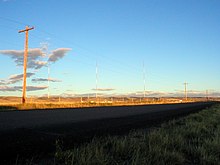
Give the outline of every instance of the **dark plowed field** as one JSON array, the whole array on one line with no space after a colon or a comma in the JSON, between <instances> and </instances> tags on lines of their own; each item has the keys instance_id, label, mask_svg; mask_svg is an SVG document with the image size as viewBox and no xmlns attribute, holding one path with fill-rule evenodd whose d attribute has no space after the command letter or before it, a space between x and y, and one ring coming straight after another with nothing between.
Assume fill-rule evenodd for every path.
<instances>
[{"instance_id":1,"label":"dark plowed field","mask_svg":"<svg viewBox=\"0 0 220 165\"><path fill-rule=\"evenodd\" d=\"M61 139L63 141L63 145L67 148L89 140L95 136L99 136L117 134L122 134L126 133L130 130L140 128L149 128L157 125L164 121L186 115L190 113L198 111L214 104L213 102L206 102L201 103L175 104L154 105L134 106L112 107L98 107L94 108L72 109L41 110L23 111L16 111L0 112L0 152L1 160L7 160L7 158L16 158L17 154L29 157L32 155L53 152L55 149L55 143L57 139Z\"/></svg>"}]
</instances>

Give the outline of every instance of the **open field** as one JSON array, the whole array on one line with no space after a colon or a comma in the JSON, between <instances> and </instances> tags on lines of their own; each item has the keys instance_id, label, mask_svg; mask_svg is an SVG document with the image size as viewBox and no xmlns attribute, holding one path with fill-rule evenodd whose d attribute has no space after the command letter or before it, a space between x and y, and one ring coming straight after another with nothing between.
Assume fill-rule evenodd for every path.
<instances>
[{"instance_id":1,"label":"open field","mask_svg":"<svg viewBox=\"0 0 220 165\"><path fill-rule=\"evenodd\" d=\"M75 145L89 140L96 136L120 134L124 134L133 129L151 127L173 118L182 116L194 112L196 112L202 109L210 106L214 104L214 102L204 102L200 103L174 104L139 106L99 107L79 109L60 109L52 111L44 111L40 110L28 111L10 111L0 112L0 123L1 121L0 130L0 147L1 145L0 155L5 158L10 157L10 160L15 160L18 154L27 156L39 155L39 153L47 154L46 153L55 151L56 147L56 142L59 138L63 142L63 146L67 149Z\"/></svg>"},{"instance_id":2,"label":"open field","mask_svg":"<svg viewBox=\"0 0 220 165\"><path fill-rule=\"evenodd\" d=\"M171 104L182 103L199 102L216 101L220 101L220 99L218 98L211 97L207 98L206 97L194 98L188 98L186 101L185 98L180 98L176 97L172 98L162 98L164 97L159 98L149 97L151 98L135 97L97 97L99 98L91 97L53 97L49 98L45 97L33 97L27 98L27 102L25 105L21 103L21 98L19 97L0 97L0 111L7 110L17 110L38 109L44 109L65 108L78 108L89 107L110 106L118 106L139 105L160 104Z\"/></svg>"}]
</instances>

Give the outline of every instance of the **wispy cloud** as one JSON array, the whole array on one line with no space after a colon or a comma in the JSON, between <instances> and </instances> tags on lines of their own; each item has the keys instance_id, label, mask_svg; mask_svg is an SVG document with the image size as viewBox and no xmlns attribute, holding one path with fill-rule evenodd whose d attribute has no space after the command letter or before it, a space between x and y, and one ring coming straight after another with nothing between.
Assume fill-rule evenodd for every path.
<instances>
[{"instance_id":1,"label":"wispy cloud","mask_svg":"<svg viewBox=\"0 0 220 165\"><path fill-rule=\"evenodd\" d=\"M30 68L39 69L46 65L47 65L47 61L33 60L28 62L28 67Z\"/></svg>"},{"instance_id":2,"label":"wispy cloud","mask_svg":"<svg viewBox=\"0 0 220 165\"><path fill-rule=\"evenodd\" d=\"M55 62L60 59L64 57L67 52L71 50L71 48L59 48L57 49L52 51L52 53L49 57L48 61L51 62Z\"/></svg>"},{"instance_id":3,"label":"wispy cloud","mask_svg":"<svg viewBox=\"0 0 220 165\"><path fill-rule=\"evenodd\" d=\"M96 95L96 93L86 93L78 94L69 92L65 92L61 94L59 94L63 97L95 97ZM100 94L99 92L98 97L103 97L107 96L107 94L101 93Z\"/></svg>"},{"instance_id":4,"label":"wispy cloud","mask_svg":"<svg viewBox=\"0 0 220 165\"><path fill-rule=\"evenodd\" d=\"M10 76L8 76L10 77L5 80L0 80L0 85L5 85L14 84L23 80L23 74L15 74ZM28 72L26 76L28 77L26 78L28 78L34 75L36 73L30 73Z\"/></svg>"},{"instance_id":5,"label":"wispy cloud","mask_svg":"<svg viewBox=\"0 0 220 165\"><path fill-rule=\"evenodd\" d=\"M13 86L15 87L7 86L0 86L0 91L5 92L16 91L20 91L21 90L20 87Z\"/></svg>"},{"instance_id":6,"label":"wispy cloud","mask_svg":"<svg viewBox=\"0 0 220 165\"><path fill-rule=\"evenodd\" d=\"M19 80L23 79L23 74L14 74L13 76L12 74L9 78L9 80ZM31 73L29 72L25 74L27 75L25 76L30 77L32 76L36 73Z\"/></svg>"},{"instance_id":7,"label":"wispy cloud","mask_svg":"<svg viewBox=\"0 0 220 165\"><path fill-rule=\"evenodd\" d=\"M99 88L95 89L95 88L91 90L98 91L112 91L116 89L111 88Z\"/></svg>"},{"instance_id":8,"label":"wispy cloud","mask_svg":"<svg viewBox=\"0 0 220 165\"><path fill-rule=\"evenodd\" d=\"M27 86L27 91L32 91L43 90L49 87L45 86Z\"/></svg>"},{"instance_id":9,"label":"wispy cloud","mask_svg":"<svg viewBox=\"0 0 220 165\"><path fill-rule=\"evenodd\" d=\"M208 94L209 97L220 97L220 92L216 91L213 92Z\"/></svg>"},{"instance_id":10,"label":"wispy cloud","mask_svg":"<svg viewBox=\"0 0 220 165\"><path fill-rule=\"evenodd\" d=\"M169 92L157 91L146 91L145 96L148 97L185 97L185 95L184 91ZM188 90L187 92L187 96L190 97L206 97L206 91L192 90ZM126 94L126 96L131 97L142 97L144 96L144 92L142 91L136 91L138 92L130 93ZM211 91L207 94L211 97L218 97L220 96L220 92L218 91Z\"/></svg>"},{"instance_id":11,"label":"wispy cloud","mask_svg":"<svg viewBox=\"0 0 220 165\"><path fill-rule=\"evenodd\" d=\"M57 79L51 78L47 79L49 78L36 78L32 79L32 82L44 82L48 81L53 82L62 82L62 81Z\"/></svg>"},{"instance_id":12,"label":"wispy cloud","mask_svg":"<svg viewBox=\"0 0 220 165\"><path fill-rule=\"evenodd\" d=\"M154 91L147 91L146 93L146 97L156 97L154 98L169 97L183 98L185 97L183 92L172 92ZM142 91L139 91L135 92L123 94L117 93L110 93L110 94L106 92L107 93L98 93L98 97L131 97L135 98L139 97L143 97L143 93ZM59 95L59 96L66 97L96 97L96 93L85 93L79 94L75 93L72 91L66 90L65 92ZM206 95L202 92L204 91L197 91L198 93L194 95L191 93L189 93L193 95L188 96L191 97L206 97ZM220 97L220 92L218 91L213 91L209 93L209 97Z\"/></svg>"},{"instance_id":13,"label":"wispy cloud","mask_svg":"<svg viewBox=\"0 0 220 165\"><path fill-rule=\"evenodd\" d=\"M146 91L145 94L146 97L162 97L170 95L172 95L172 93L159 91ZM144 91L136 91L138 92L134 92L125 94L125 96L130 97L143 97L144 95Z\"/></svg>"},{"instance_id":14,"label":"wispy cloud","mask_svg":"<svg viewBox=\"0 0 220 165\"><path fill-rule=\"evenodd\" d=\"M6 81L4 80L0 80L0 85L6 85Z\"/></svg>"},{"instance_id":15,"label":"wispy cloud","mask_svg":"<svg viewBox=\"0 0 220 165\"><path fill-rule=\"evenodd\" d=\"M22 91L22 86L0 86L0 91L5 92L18 91ZM26 90L28 91L32 91L43 90L47 88L47 86L27 86Z\"/></svg>"},{"instance_id":16,"label":"wispy cloud","mask_svg":"<svg viewBox=\"0 0 220 165\"><path fill-rule=\"evenodd\" d=\"M71 93L64 93L60 94L62 97L76 97L76 95Z\"/></svg>"}]
</instances>

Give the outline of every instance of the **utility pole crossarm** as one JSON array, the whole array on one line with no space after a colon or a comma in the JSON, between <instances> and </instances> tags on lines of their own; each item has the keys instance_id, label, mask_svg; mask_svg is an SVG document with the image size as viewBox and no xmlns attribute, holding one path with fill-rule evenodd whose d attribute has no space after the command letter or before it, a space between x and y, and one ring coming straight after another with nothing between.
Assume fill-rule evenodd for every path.
<instances>
[{"instance_id":1,"label":"utility pole crossarm","mask_svg":"<svg viewBox=\"0 0 220 165\"><path fill-rule=\"evenodd\" d=\"M22 30L21 30L17 33L20 33L34 29L34 27L28 28L27 26L26 29Z\"/></svg>"}]
</instances>

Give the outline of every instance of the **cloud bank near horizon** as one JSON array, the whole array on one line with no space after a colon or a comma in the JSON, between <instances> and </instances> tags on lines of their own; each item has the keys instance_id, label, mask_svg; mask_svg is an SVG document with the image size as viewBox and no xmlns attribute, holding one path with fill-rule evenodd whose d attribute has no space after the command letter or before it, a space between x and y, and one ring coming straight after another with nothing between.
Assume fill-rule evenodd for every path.
<instances>
[{"instance_id":1,"label":"cloud bank near horizon","mask_svg":"<svg viewBox=\"0 0 220 165\"><path fill-rule=\"evenodd\" d=\"M37 48L33 49L29 49L28 52L28 57L27 68L36 70L40 69L48 64L49 62L54 63L63 58L71 49L72 48L60 48L53 50L51 54L47 58L46 56L43 49ZM14 84L23 80L23 74L16 74L10 76L6 79L0 79L0 91L2 92L21 91L22 91L22 86L11 86L9 85ZM9 57L15 62L16 66L23 66L23 62L24 50L0 50L0 54L4 55ZM47 86L27 86L26 90L29 91L35 91L42 90L48 88ZM31 82L41 82L48 81L48 79L42 78L36 78L31 80L33 81ZM52 78L48 78L50 82L61 82L63 81L56 79ZM31 73L27 73L27 78L31 77L32 76L36 74L34 73L29 72Z\"/></svg>"},{"instance_id":2,"label":"cloud bank near horizon","mask_svg":"<svg viewBox=\"0 0 220 165\"><path fill-rule=\"evenodd\" d=\"M5 92L9 92L22 91L22 88L24 87L20 86L0 86L0 91ZM47 88L47 86L27 86L26 89L28 91L34 91L43 90Z\"/></svg>"},{"instance_id":3,"label":"cloud bank near horizon","mask_svg":"<svg viewBox=\"0 0 220 165\"><path fill-rule=\"evenodd\" d=\"M112 91L116 89L110 88L98 88L96 89L94 88L91 90L96 91Z\"/></svg>"},{"instance_id":4,"label":"cloud bank near horizon","mask_svg":"<svg viewBox=\"0 0 220 165\"><path fill-rule=\"evenodd\" d=\"M10 77L5 80L0 80L0 85L7 85L14 84L23 80L23 74L15 74L10 76L8 76ZM29 72L26 74L27 78L29 78L34 75L36 74L34 73Z\"/></svg>"},{"instance_id":5,"label":"cloud bank near horizon","mask_svg":"<svg viewBox=\"0 0 220 165\"><path fill-rule=\"evenodd\" d=\"M177 92L173 92L155 91L146 91L145 96L147 98L168 98L185 98L184 91L182 93L181 91ZM144 96L144 92L142 91L140 91L128 93L122 94L124 93L110 93L101 91L98 94L99 97L122 97L139 98L143 98ZM97 93L74 93L70 91L67 91L61 94L64 97L95 97ZM189 91L188 93L188 97L205 97L207 96L205 92L203 91ZM220 91L210 91L210 94L209 92L208 97L220 97Z\"/></svg>"},{"instance_id":6,"label":"cloud bank near horizon","mask_svg":"<svg viewBox=\"0 0 220 165\"><path fill-rule=\"evenodd\" d=\"M62 80L51 78L47 79L49 78L35 78L31 80L33 81L31 82L48 82L46 81L55 82L62 82Z\"/></svg>"}]
</instances>

